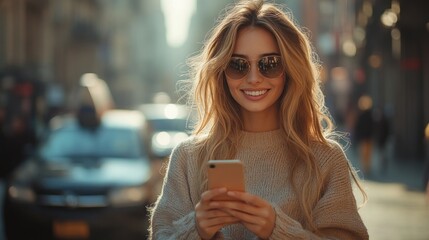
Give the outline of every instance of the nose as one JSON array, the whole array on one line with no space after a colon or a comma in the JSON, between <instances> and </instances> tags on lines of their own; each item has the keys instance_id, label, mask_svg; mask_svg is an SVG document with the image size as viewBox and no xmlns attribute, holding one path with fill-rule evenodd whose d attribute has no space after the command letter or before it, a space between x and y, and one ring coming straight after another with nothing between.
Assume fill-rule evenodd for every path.
<instances>
[{"instance_id":1,"label":"nose","mask_svg":"<svg viewBox=\"0 0 429 240\"><path fill-rule=\"evenodd\" d=\"M251 84L257 84L261 82L262 80L262 76L261 76L257 67L258 66L251 66L249 72L247 76L247 82Z\"/></svg>"}]
</instances>

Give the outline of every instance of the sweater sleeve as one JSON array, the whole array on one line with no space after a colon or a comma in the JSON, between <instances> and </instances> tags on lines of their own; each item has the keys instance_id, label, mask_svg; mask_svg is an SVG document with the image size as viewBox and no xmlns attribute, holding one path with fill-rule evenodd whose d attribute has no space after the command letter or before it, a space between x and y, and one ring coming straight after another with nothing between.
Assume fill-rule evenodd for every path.
<instances>
[{"instance_id":1,"label":"sweater sleeve","mask_svg":"<svg viewBox=\"0 0 429 240\"><path fill-rule=\"evenodd\" d=\"M163 185L162 191L154 207L151 212L151 218L150 235L149 239L200 239L197 231L195 227L195 216L194 207L191 200L189 185L187 178L187 160L188 162L185 146L180 144L172 151Z\"/></svg>"},{"instance_id":2,"label":"sweater sleeve","mask_svg":"<svg viewBox=\"0 0 429 240\"><path fill-rule=\"evenodd\" d=\"M325 190L313 209L313 220L318 230L317 234L303 228L301 224L293 219L283 212L281 208L277 206L273 206L277 214L276 221L276 225L270 238L274 240L281 239L335 239L348 240L357 239L361 240L369 238L367 230L360 217L353 192L352 187L349 165L344 153L339 146L335 146L327 151L316 151L315 153L322 163L322 174L325 175Z\"/></svg>"}]
</instances>

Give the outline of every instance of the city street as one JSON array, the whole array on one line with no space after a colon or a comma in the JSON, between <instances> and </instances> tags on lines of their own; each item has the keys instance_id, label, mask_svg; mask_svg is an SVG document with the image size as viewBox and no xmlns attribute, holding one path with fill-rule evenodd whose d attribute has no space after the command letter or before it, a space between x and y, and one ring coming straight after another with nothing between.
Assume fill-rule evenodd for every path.
<instances>
[{"instance_id":1,"label":"city street","mask_svg":"<svg viewBox=\"0 0 429 240\"><path fill-rule=\"evenodd\" d=\"M304 153L305 160L324 161L324 153L310 153L314 138L334 138L342 145L351 170L355 170L368 198L366 203L354 181L353 189L360 214L372 240L429 240L429 143L429 0L357 0L345 1L323 0L215 0L124 0L120 1L20 0L0 0L0 240L16 240L7 238L41 238L80 239L85 238L130 240L145 238L151 208L161 191L167 166L164 161L171 155L171 150L194 130L198 133L195 139L198 158L208 152L207 158L234 157L233 152L240 153L240 132L260 132L280 128L287 142L283 144L286 164L295 153ZM301 167L323 172L341 171L337 165L317 162ZM328 189L323 179L333 179L332 175L320 180L322 187L294 186L300 189ZM13 172L29 156L37 160ZM263 183L254 181L248 188L265 188ZM268 198L278 201L285 200L268 191ZM187 181L191 190L186 192L192 196L195 184ZM189 200L186 196L177 194L177 201ZM248 233L231 230L235 237ZM246 165L246 169L259 170L263 168ZM292 178L307 175L293 172ZM135 232L137 237L123 237ZM176 224L175 219L167 219L172 225ZM344 212L340 204L333 207ZM309 174L312 178L319 179L317 174ZM5 193L12 200L4 201ZM166 207L168 214L175 209Z\"/></svg>"}]
</instances>

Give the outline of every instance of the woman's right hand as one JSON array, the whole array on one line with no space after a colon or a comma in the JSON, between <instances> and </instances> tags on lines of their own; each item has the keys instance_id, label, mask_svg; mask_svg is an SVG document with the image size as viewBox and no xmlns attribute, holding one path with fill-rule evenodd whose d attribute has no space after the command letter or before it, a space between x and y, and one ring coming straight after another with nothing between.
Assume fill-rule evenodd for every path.
<instances>
[{"instance_id":1,"label":"woman's right hand","mask_svg":"<svg viewBox=\"0 0 429 240\"><path fill-rule=\"evenodd\" d=\"M195 207L196 219L196 227L199 234L202 239L210 239L223 227L230 224L237 223L239 220L221 209L215 208L210 206L210 203L214 197L223 194L227 192L227 188L221 188L205 191L201 196L201 200L197 203Z\"/></svg>"}]
</instances>

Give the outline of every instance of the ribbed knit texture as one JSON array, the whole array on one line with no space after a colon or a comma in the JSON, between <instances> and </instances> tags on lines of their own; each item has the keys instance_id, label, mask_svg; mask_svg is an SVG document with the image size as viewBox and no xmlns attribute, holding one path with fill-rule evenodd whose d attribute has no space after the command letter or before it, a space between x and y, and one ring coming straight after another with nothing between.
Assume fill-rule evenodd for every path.
<instances>
[{"instance_id":1,"label":"ribbed knit texture","mask_svg":"<svg viewBox=\"0 0 429 240\"><path fill-rule=\"evenodd\" d=\"M324 237L318 236L302 227L305 226L304 217L297 199L291 188L288 178L289 158L280 130L267 132L257 133L243 132L243 138L236 159L241 159L245 167L245 175L246 191L259 196L271 203L276 212L276 224L270 239L360 239L368 239L367 230L358 213L355 199L353 194L348 162L342 149L336 143L329 147L321 144L315 144L311 146L325 181L325 187L322 195L313 208L314 222ZM171 156L162 192L156 204L151 217L151 229L153 233L152 239L200 239L195 226L195 215L194 208L200 199L197 163L194 143L195 139L190 138L177 146ZM213 239L259 239L241 224L234 224L223 228ZM295 172L299 182L305 179L299 179L303 172Z\"/></svg>"}]
</instances>

